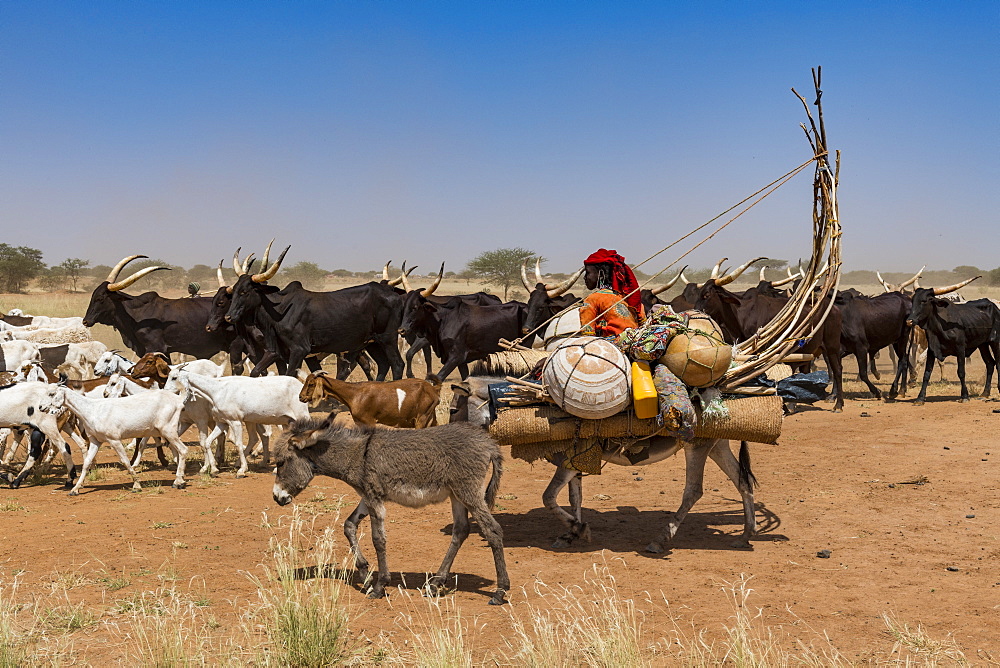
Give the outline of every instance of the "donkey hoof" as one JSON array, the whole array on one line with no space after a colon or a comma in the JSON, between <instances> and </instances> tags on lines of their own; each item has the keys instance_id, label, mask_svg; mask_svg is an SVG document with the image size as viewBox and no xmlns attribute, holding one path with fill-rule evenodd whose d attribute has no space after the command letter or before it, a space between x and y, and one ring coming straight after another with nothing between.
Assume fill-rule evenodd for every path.
<instances>
[{"instance_id":1,"label":"donkey hoof","mask_svg":"<svg viewBox=\"0 0 1000 668\"><path fill-rule=\"evenodd\" d=\"M925 403L923 399L917 399L912 402L913 405L918 406L923 406L924 404Z\"/></svg>"},{"instance_id":2,"label":"donkey hoof","mask_svg":"<svg viewBox=\"0 0 1000 668\"><path fill-rule=\"evenodd\" d=\"M184 481L176 481L173 483L173 487L177 489L185 489L186 487L186 482Z\"/></svg>"},{"instance_id":3,"label":"donkey hoof","mask_svg":"<svg viewBox=\"0 0 1000 668\"><path fill-rule=\"evenodd\" d=\"M572 544L572 538L566 537L558 537L552 544L552 548L557 549L562 549L568 547Z\"/></svg>"},{"instance_id":4,"label":"donkey hoof","mask_svg":"<svg viewBox=\"0 0 1000 668\"><path fill-rule=\"evenodd\" d=\"M385 593L382 589L377 590L373 588L368 594L367 597L370 599L379 599L387 597Z\"/></svg>"},{"instance_id":5,"label":"donkey hoof","mask_svg":"<svg viewBox=\"0 0 1000 668\"><path fill-rule=\"evenodd\" d=\"M79 495L79 491L74 489L69 492L68 495L72 497L73 496L77 496Z\"/></svg>"},{"instance_id":6,"label":"donkey hoof","mask_svg":"<svg viewBox=\"0 0 1000 668\"><path fill-rule=\"evenodd\" d=\"M958 403L969 403L970 401L971 400L967 397L963 397L958 400Z\"/></svg>"},{"instance_id":7,"label":"donkey hoof","mask_svg":"<svg viewBox=\"0 0 1000 668\"><path fill-rule=\"evenodd\" d=\"M488 601L488 605L495 606L500 606L505 604L505 592L499 591Z\"/></svg>"},{"instance_id":8,"label":"donkey hoof","mask_svg":"<svg viewBox=\"0 0 1000 668\"><path fill-rule=\"evenodd\" d=\"M730 545L734 548L747 550L753 547L748 539L742 538L731 541Z\"/></svg>"},{"instance_id":9,"label":"donkey hoof","mask_svg":"<svg viewBox=\"0 0 1000 668\"><path fill-rule=\"evenodd\" d=\"M657 542L652 542L646 546L645 551L651 553L656 554L660 554L664 552L662 544Z\"/></svg>"}]
</instances>

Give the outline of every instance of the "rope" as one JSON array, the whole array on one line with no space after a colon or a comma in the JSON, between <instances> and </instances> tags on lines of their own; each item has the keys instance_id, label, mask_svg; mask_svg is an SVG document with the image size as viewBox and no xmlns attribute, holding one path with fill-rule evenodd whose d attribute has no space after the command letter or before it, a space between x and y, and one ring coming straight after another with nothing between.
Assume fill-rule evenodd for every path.
<instances>
[{"instance_id":1,"label":"rope","mask_svg":"<svg viewBox=\"0 0 1000 668\"><path fill-rule=\"evenodd\" d=\"M663 253L759 195L760 197L713 232L651 277L600 313L587 323L581 323L581 327L573 335L579 334L583 329L597 321L629 296L639 291L708 241L807 167L826 153L814 156L720 213L634 266L636 268L640 267ZM582 303L583 299L579 299L572 304L543 322L535 328L518 339L514 343L519 344L526 338L544 328L551 322L572 310L578 303Z\"/></svg>"}]
</instances>

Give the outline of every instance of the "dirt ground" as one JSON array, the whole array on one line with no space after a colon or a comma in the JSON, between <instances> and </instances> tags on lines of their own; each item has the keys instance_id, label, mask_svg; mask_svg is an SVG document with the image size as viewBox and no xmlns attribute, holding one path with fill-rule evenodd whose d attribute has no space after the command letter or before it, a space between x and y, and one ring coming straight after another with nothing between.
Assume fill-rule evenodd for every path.
<instances>
[{"instance_id":1,"label":"dirt ground","mask_svg":"<svg viewBox=\"0 0 1000 668\"><path fill-rule=\"evenodd\" d=\"M950 635L971 660L1000 659L1000 401L957 402L957 384L936 384L926 406L873 402L852 380L844 414L832 414L826 402L786 418L779 446L752 445L760 532L749 551L730 546L743 525L738 493L710 461L703 495L665 555L649 555L641 550L680 502L684 461L679 457L647 467L607 467L602 475L584 479L584 499L593 542L558 550L549 546L563 528L541 505L540 496L551 475L550 465L508 460L496 515L504 530L507 559L513 584L512 605L499 610L485 605L495 583L490 549L474 533L458 555L456 605L473 620L476 655L501 646L510 629L510 613L528 602L543 605L532 585L581 585L594 564L606 565L623 597L634 598L645 616L644 633L651 642L666 635L677 620L694 628L723 629L734 611L722 585L750 575L748 606L762 609L762 622L806 643L823 632L851 661L883 660L892 644L881 617L886 612L941 639ZM217 479L200 478L189 462L187 490L171 489L172 473L151 465L141 478L161 484L133 494L118 466L102 467L103 480L88 481L77 499L66 496L60 466L40 484L0 492L0 523L5 539L0 546L0 570L4 584L20 572L22 595L44 595L58 581L77 576L82 585L66 591L67 600L112 613L117 601L157 588L167 577L198 593L224 626L257 597L249 575L268 562L268 544L292 511L271 501L271 469L259 463L247 479L235 479L231 452L229 466ZM451 517L447 503L422 510L390 507L388 536L393 582L415 593L426 572L435 570L447 546ZM351 629L374 642L406 643L414 623L405 616L413 601L395 591L388 601L370 601L352 589L349 602L359 614ZM352 490L337 481L317 478L296 502L324 527L354 506ZM75 632L73 655L83 664L128 663L113 624L97 624ZM374 556L366 531L361 547Z\"/></svg>"}]
</instances>

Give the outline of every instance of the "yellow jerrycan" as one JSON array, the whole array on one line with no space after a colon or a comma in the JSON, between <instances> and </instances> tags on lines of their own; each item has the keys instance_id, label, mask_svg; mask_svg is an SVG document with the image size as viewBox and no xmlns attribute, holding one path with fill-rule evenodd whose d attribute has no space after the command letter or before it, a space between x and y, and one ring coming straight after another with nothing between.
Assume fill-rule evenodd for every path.
<instances>
[{"instance_id":1,"label":"yellow jerrycan","mask_svg":"<svg viewBox=\"0 0 1000 668\"><path fill-rule=\"evenodd\" d=\"M631 366L631 375L633 399L633 406L636 417L642 419L655 418L658 413L658 396L652 378L649 362L645 361L634 361Z\"/></svg>"}]
</instances>

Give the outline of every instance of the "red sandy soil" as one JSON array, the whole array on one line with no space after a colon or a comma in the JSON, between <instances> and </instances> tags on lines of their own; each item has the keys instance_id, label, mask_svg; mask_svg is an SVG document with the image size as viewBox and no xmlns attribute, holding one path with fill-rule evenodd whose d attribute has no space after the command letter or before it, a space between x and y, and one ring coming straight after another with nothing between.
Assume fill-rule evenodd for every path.
<instances>
[{"instance_id":1,"label":"red sandy soil","mask_svg":"<svg viewBox=\"0 0 1000 668\"><path fill-rule=\"evenodd\" d=\"M641 550L679 504L683 483L683 459L679 457L647 467L607 467L602 475L584 479L586 518L592 527L593 542L558 550L549 546L563 528L541 505L540 496L552 473L549 464L508 460L496 516L503 527L514 602L500 610L486 605L495 582L489 547L474 533L458 555L456 605L483 630L473 639L477 657L503 646L511 611L523 610L525 600L542 604L531 588L537 578L550 585L580 585L594 564L607 564L623 597L632 597L647 614L644 629L651 643L671 629L664 600L681 623L717 631L730 623L734 609L719 585L752 575L749 606L762 608L764 622L793 638L812 639L824 631L848 659L861 662L884 658L892 644L880 615L887 612L937 638L952 637L971 660L1000 656L1000 401L957 402L957 386L939 385L926 405L884 404L854 393L842 414L832 414L826 402L786 418L779 446L752 445L760 530L749 551L730 546L743 525L738 493L712 462L708 462L704 498L694 507L667 553L653 556ZM20 596L47 594L61 574L79 572L88 582L67 592L69 602L82 601L107 616L115 601L160 587L165 568L209 601L214 615L229 625L242 604L257 600L255 587L246 574L269 562L268 541L283 531L262 525L263 512L273 526L292 512L273 503L271 468L258 464L247 479L235 479L231 465L215 480L200 479L191 463L187 490L171 489L172 473L153 465L140 476L163 486L131 494L124 474L111 468L105 480L86 483L79 498L65 495L61 466L40 484L0 492L0 502L21 505L0 514L3 581L23 569ZM420 510L389 507L388 542L394 586L404 581L414 596L426 573L436 569L449 541L450 508L443 504ZM401 647L411 632L398 616L408 605L397 590L388 601L368 601L355 587L346 593L359 615L351 629L377 642L380 634ZM127 663L121 638L99 623L75 633L73 655L83 664ZM300 506L322 507L344 495L342 517L354 506L353 492L338 481L318 478L298 499ZM112 592L105 581L115 574L128 576L128 586ZM361 548L375 561L365 522ZM335 522L335 512L321 515L318 526Z\"/></svg>"}]
</instances>

